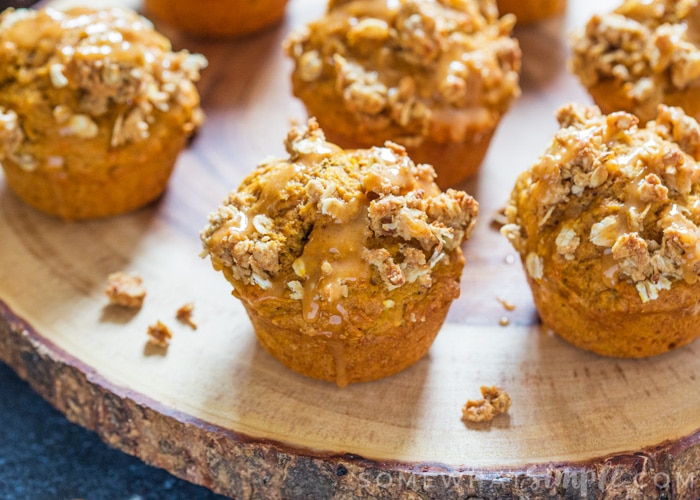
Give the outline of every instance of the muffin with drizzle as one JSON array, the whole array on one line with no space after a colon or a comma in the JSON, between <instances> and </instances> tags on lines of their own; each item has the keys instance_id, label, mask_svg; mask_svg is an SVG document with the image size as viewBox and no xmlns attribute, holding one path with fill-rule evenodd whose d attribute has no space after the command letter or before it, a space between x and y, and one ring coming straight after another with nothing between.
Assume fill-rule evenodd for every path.
<instances>
[{"instance_id":1,"label":"muffin with drizzle","mask_svg":"<svg viewBox=\"0 0 700 500\"><path fill-rule=\"evenodd\" d=\"M432 164L438 174L437 182L443 188L454 186L478 171L501 119L520 94L519 77L521 54L518 42L510 35L515 19L511 14L499 19L495 0L335 0L330 2L324 16L294 31L285 42L286 53L293 59L292 86L294 95L303 102L310 116L316 117L330 139L345 148L369 148L389 140L405 146L413 161Z\"/></svg>"},{"instance_id":2,"label":"muffin with drizzle","mask_svg":"<svg viewBox=\"0 0 700 500\"><path fill-rule=\"evenodd\" d=\"M444 320L453 299L457 298L464 260L460 245L470 234L477 220L478 203L464 192L452 190L441 192L434 181L435 173L431 166L414 164L401 146L392 143L364 150L344 150L328 141L313 118L306 128L292 127L285 142L289 157L262 162L209 218L209 224L201 234L205 255L209 255L214 269L222 271L247 311L260 343L286 366L309 377L336 382L339 386L382 378L398 372L418 361L429 349Z\"/></svg>"},{"instance_id":3,"label":"muffin with drizzle","mask_svg":"<svg viewBox=\"0 0 700 500\"><path fill-rule=\"evenodd\" d=\"M605 115L596 107L568 105L559 110L558 118L561 126L550 146L534 166L519 177L506 208L507 224L501 229L521 255L541 320L562 337L579 347L607 356L640 357L656 355L689 343L700 334L700 169L700 125L679 108L660 106L656 118L642 127L637 117L622 111Z\"/></svg>"},{"instance_id":4,"label":"muffin with drizzle","mask_svg":"<svg viewBox=\"0 0 700 500\"><path fill-rule=\"evenodd\" d=\"M184 51L173 52L169 41L154 29L150 22L133 11L119 8L96 9L77 7L62 11L51 9L9 9L0 14L0 158L8 184L21 199L41 211L67 219L85 219L109 216L131 211L156 199L165 189L178 155L203 119L199 96L194 84L206 62L205 57Z\"/></svg>"},{"instance_id":5,"label":"muffin with drizzle","mask_svg":"<svg viewBox=\"0 0 700 500\"><path fill-rule=\"evenodd\" d=\"M700 4L695 0L624 0L613 12L593 15L585 26L574 35L570 67L603 112L624 111L634 114L644 123L655 118L658 104L682 107L686 114L700 120Z\"/></svg>"}]
</instances>

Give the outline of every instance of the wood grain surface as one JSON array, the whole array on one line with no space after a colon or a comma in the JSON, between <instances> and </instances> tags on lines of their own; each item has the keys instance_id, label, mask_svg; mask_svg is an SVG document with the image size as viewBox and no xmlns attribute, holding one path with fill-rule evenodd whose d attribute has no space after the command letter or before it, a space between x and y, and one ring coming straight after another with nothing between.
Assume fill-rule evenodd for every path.
<instances>
[{"instance_id":1,"label":"wood grain surface","mask_svg":"<svg viewBox=\"0 0 700 500\"><path fill-rule=\"evenodd\" d=\"M305 378L284 368L258 345L249 322L224 279L199 254L198 232L206 223L207 215L260 159L285 152L282 143L291 120L305 120L304 108L290 95L290 66L279 46L290 29L322 14L323 1L290 0L286 22L269 32L239 41L209 42L187 39L160 25L176 46L205 54L210 63L199 86L208 120L187 150L181 154L168 190L158 202L133 214L97 221L70 224L35 212L10 192L0 173L0 357L72 421L96 431L107 443L215 491L237 498L420 497L553 497L586 498L631 496L693 498L700 496L700 343L652 359L628 360L603 358L574 348L540 326L516 252L491 224L492 215L504 204L518 173L533 163L556 131L555 110L568 101L591 102L566 67L566 35L594 12L611 9L611 1L571 0L565 18L516 30L524 52L523 95L500 125L480 174L462 187L481 202L481 218L473 237L464 247L467 258L461 293L428 356L404 372L384 380L342 388ZM466 424L460 420L463 402L478 397L480 385L504 386L514 400L510 412L485 425ZM142 309L134 313L109 306L103 292L108 273L120 270L141 274L149 294ZM145 330L159 319L171 327L174 336L168 350L149 348ZM197 331L175 320L176 309L192 301ZM507 311L499 298L516 306Z\"/></svg>"}]
</instances>

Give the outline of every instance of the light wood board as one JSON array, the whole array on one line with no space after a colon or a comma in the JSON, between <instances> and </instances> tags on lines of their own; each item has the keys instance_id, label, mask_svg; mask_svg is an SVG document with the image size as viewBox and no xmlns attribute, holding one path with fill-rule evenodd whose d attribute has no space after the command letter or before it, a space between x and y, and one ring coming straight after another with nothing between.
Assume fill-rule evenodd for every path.
<instances>
[{"instance_id":1,"label":"light wood board","mask_svg":"<svg viewBox=\"0 0 700 500\"><path fill-rule=\"evenodd\" d=\"M199 232L216 206L263 157L284 154L282 142L291 120L304 121L304 108L290 95L290 65L279 47L289 29L322 14L323 1L290 0L286 22L270 32L245 40L222 43L187 40L166 29L175 46L206 54L210 63L199 86L208 121L179 160L167 193L154 205L132 214L99 221L69 224L35 212L10 192L0 173L0 357L72 420L97 431L106 442L184 478L233 497L284 498L346 496L505 497L530 496L670 495L687 498L700 496L700 343L652 359L626 360L603 358L574 348L540 326L519 261L511 247L491 224L492 215L504 204L518 173L534 162L556 130L555 110L567 101L591 102L566 67L566 35L594 12L610 10L611 1L571 0L566 18L516 30L524 52L523 95L501 123L479 176L462 186L481 203L481 218L473 237L464 247L467 258L461 293L428 356L404 372L384 380L342 388L305 378L284 368L258 345L244 310L230 294L230 285L200 257ZM478 397L480 385L504 386L514 400L510 412L485 425L466 425L460 420L463 402ZM135 314L108 306L103 291L108 273L120 270L142 275L148 294L144 307ZM147 347L146 329L159 319L171 327L175 335L166 353ZM176 309L187 302L195 303L196 332L175 320ZM499 297L517 306L512 312L504 309Z\"/></svg>"}]
</instances>

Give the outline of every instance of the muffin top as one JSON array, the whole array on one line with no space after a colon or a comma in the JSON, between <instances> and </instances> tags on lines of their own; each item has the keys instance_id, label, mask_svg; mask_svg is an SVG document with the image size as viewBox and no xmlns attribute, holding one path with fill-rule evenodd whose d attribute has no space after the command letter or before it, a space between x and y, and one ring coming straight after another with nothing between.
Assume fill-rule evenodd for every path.
<instances>
[{"instance_id":1,"label":"muffin top","mask_svg":"<svg viewBox=\"0 0 700 500\"><path fill-rule=\"evenodd\" d=\"M334 86L346 109L355 115L364 126L375 131L398 125L405 130L405 144L410 145L411 138L418 141L432 129L444 128L451 141L459 141L476 130L491 129L519 93L520 50L517 41L509 36L515 21L511 14L500 19L494 0L353 0L331 2L324 17L291 34L285 44L285 51L295 60L297 79L308 85L326 84Z\"/></svg>"},{"instance_id":2,"label":"muffin top","mask_svg":"<svg viewBox=\"0 0 700 500\"><path fill-rule=\"evenodd\" d=\"M700 54L697 44L700 33L700 9L697 0L627 0L619 7L607 15L594 15L588 22L583 31L575 35L573 46L572 70L586 87L590 87L602 81L612 80L620 83L627 97L639 107L638 115L645 121L652 119L656 114L656 106L662 102L665 93L682 90L700 84Z\"/></svg>"},{"instance_id":3,"label":"muffin top","mask_svg":"<svg viewBox=\"0 0 700 500\"><path fill-rule=\"evenodd\" d=\"M199 106L199 97L193 82L199 79L199 72L206 64L204 57L183 51L173 52L169 41L154 30L150 21L127 9L104 9L74 8L64 11L49 9L8 9L0 15L0 139L0 157L12 157L22 168L30 171L44 166L34 153L38 143L45 143L48 136L86 140L104 137L106 148L116 148L148 139L153 123L166 114L178 117L182 132L188 133L201 123L203 116ZM48 168L60 166L61 158L49 159Z\"/></svg>"},{"instance_id":4,"label":"muffin top","mask_svg":"<svg viewBox=\"0 0 700 500\"><path fill-rule=\"evenodd\" d=\"M535 281L554 278L553 272L565 270L555 277L565 285L576 283L582 293L595 296L622 283L635 286L642 303L658 298L660 290L668 290L677 282L695 283L700 273L700 125L678 108L660 106L656 120L640 128L636 117L622 111L603 116L597 108L569 104L558 111L558 119L561 126L552 143L535 165L519 177L506 209L507 224L501 229L522 256L529 276Z\"/></svg>"},{"instance_id":5,"label":"muffin top","mask_svg":"<svg viewBox=\"0 0 700 500\"><path fill-rule=\"evenodd\" d=\"M326 141L323 132L312 118L304 130L293 126L286 140L288 159L271 159L260 164L210 217L208 226L202 231L203 255L209 254L215 268L224 271L238 293L253 287L258 295L302 301L304 318L311 323L321 310L355 293L377 292L379 303L393 290L411 284L426 288L431 286L434 270L456 256L461 256L460 245L471 232L477 219L478 203L466 193L450 189L442 193L434 182L434 171L429 165L414 165L402 147L391 143L366 150L344 150Z\"/></svg>"}]
</instances>

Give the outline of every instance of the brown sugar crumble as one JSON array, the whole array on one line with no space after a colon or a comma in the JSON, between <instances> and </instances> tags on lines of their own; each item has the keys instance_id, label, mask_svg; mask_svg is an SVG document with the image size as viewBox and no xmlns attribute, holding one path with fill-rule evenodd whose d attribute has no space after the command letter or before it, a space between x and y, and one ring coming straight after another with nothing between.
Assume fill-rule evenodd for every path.
<instances>
[{"instance_id":1,"label":"brown sugar crumble","mask_svg":"<svg viewBox=\"0 0 700 500\"><path fill-rule=\"evenodd\" d=\"M194 308L194 303L190 302L185 304L178 309L176 313L176 318L181 322L189 326L194 330L198 329L197 328L197 324L193 321L192 316Z\"/></svg>"},{"instance_id":2,"label":"brown sugar crumble","mask_svg":"<svg viewBox=\"0 0 700 500\"><path fill-rule=\"evenodd\" d=\"M494 386L481 386L482 399L474 400L468 400L462 409L462 420L466 422L486 422L490 421L498 414L506 413L509 409L511 405L511 399L507 392L501 388Z\"/></svg>"},{"instance_id":3,"label":"brown sugar crumble","mask_svg":"<svg viewBox=\"0 0 700 500\"><path fill-rule=\"evenodd\" d=\"M120 272L116 272L108 275L108 283L105 292L111 304L132 308L141 308L147 292L143 286L143 281L141 277Z\"/></svg>"},{"instance_id":4,"label":"brown sugar crumble","mask_svg":"<svg viewBox=\"0 0 700 500\"><path fill-rule=\"evenodd\" d=\"M149 326L147 332L149 339L148 338L149 343L153 344L160 347L167 347L169 344L172 337L172 333L170 329L163 323L161 321L157 321L157 323Z\"/></svg>"}]
</instances>

